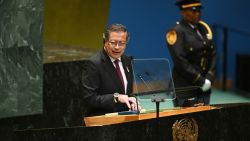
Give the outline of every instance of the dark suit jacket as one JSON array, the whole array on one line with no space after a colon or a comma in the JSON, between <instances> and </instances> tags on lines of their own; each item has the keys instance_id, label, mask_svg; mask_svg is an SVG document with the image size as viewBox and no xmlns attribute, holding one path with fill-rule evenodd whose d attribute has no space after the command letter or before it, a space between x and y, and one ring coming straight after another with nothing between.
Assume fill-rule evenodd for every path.
<instances>
[{"instance_id":1,"label":"dark suit jacket","mask_svg":"<svg viewBox=\"0 0 250 141\"><path fill-rule=\"evenodd\" d=\"M215 50L213 46L212 40L207 37L206 35L208 32L206 28L201 24L197 24L197 28L198 28L202 36L202 38L198 35L196 31L185 21L181 20L177 25L170 29L176 31L177 35L177 41L172 45L168 44L169 50L172 57L174 63L173 74L174 83L176 88L184 87L197 86L201 86L205 83L205 79L209 79L213 83L214 79L215 67ZM183 93L177 93L177 97L182 98L186 98L193 97L202 93L202 92L199 88L194 91L187 91ZM207 92L210 93L210 91Z\"/></svg>"},{"instance_id":2,"label":"dark suit jacket","mask_svg":"<svg viewBox=\"0 0 250 141\"><path fill-rule=\"evenodd\" d=\"M115 103L114 99L113 94L117 92L117 93L124 94L123 86L117 74L114 66L111 61L109 57L104 50L102 50L88 60L84 67L82 79L81 91L83 95L83 100L85 107L85 116L102 115L102 114L128 110L127 105L119 103ZM121 59L128 82L127 87L127 93L129 96L132 92L132 78L133 80L132 71L131 58L127 57L123 55Z\"/></svg>"}]
</instances>

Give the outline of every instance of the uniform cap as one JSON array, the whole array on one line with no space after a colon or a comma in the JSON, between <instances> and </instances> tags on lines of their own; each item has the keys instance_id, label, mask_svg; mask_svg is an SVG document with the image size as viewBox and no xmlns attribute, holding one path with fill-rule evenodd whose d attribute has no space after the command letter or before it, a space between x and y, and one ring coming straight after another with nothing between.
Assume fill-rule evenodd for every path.
<instances>
[{"instance_id":1,"label":"uniform cap","mask_svg":"<svg viewBox=\"0 0 250 141\"><path fill-rule=\"evenodd\" d=\"M200 4L200 0L176 0L176 5L179 6L180 9L185 9L189 8L193 10L196 10L202 7L201 2Z\"/></svg>"}]
</instances>

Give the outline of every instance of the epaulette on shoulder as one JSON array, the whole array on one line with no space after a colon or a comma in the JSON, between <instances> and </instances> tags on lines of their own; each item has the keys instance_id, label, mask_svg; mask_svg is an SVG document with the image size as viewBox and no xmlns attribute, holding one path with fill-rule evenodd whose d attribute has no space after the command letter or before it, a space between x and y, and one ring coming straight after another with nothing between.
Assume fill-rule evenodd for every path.
<instances>
[{"instance_id":1,"label":"epaulette on shoulder","mask_svg":"<svg viewBox=\"0 0 250 141\"><path fill-rule=\"evenodd\" d=\"M212 31L208 24L203 21L199 21L200 24L206 28L207 32L207 34L206 35L209 40L212 40L213 36L212 38Z\"/></svg>"}]
</instances>

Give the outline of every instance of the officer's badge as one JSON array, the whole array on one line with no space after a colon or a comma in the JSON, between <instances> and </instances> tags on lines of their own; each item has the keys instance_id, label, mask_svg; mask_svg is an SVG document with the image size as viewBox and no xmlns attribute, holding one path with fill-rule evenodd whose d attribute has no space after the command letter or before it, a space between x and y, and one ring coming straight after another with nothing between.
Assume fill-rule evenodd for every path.
<instances>
[{"instance_id":1,"label":"officer's badge","mask_svg":"<svg viewBox=\"0 0 250 141\"><path fill-rule=\"evenodd\" d=\"M177 34L175 30L171 30L167 32L166 36L166 40L169 45L174 45L176 43L177 39Z\"/></svg>"}]
</instances>

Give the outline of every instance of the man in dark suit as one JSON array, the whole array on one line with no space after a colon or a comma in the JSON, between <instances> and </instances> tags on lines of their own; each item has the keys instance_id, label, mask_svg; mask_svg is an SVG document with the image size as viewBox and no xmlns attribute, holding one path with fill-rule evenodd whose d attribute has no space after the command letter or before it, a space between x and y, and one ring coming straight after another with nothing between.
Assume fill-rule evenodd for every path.
<instances>
[{"instance_id":1,"label":"man in dark suit","mask_svg":"<svg viewBox=\"0 0 250 141\"><path fill-rule=\"evenodd\" d=\"M211 85L213 84L215 77L215 50L213 46L212 39L212 34L211 30L207 24L200 20L200 15L202 6L199 0L177 0L176 5L179 6L181 12L182 20L175 25L174 27L169 29L166 35L166 39L167 43L173 62L174 62L173 75L174 84L176 89L176 95L175 106L193 106L198 105L209 104L210 97L211 91Z\"/></svg>"},{"instance_id":2,"label":"man in dark suit","mask_svg":"<svg viewBox=\"0 0 250 141\"><path fill-rule=\"evenodd\" d=\"M121 24L112 24L106 31L103 36L103 40L104 44L103 49L95 55L91 57L85 65L84 68L81 89L82 87L83 99L85 107L85 116L104 115L102 114L122 111L133 110L137 110L136 99L130 95L132 92L132 83L133 79L131 62L131 58L124 55L124 52L126 48L126 45L129 39L129 34L125 26Z\"/></svg>"}]
</instances>

